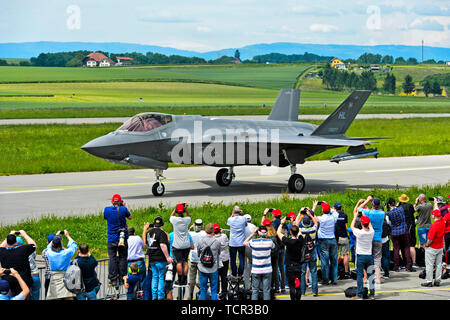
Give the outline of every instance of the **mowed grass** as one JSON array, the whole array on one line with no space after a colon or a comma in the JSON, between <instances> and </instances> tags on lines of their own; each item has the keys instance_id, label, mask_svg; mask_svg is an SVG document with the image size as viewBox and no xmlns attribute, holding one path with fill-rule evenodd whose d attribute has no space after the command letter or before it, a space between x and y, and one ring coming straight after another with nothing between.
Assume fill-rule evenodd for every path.
<instances>
[{"instance_id":1,"label":"mowed grass","mask_svg":"<svg viewBox=\"0 0 450 320\"><path fill-rule=\"evenodd\" d=\"M430 75L442 73L450 72L450 67L445 65L431 65L423 64L425 65L418 64L420 65L394 65L392 71L396 78L397 83L403 83L405 78L408 73L412 77L413 81L417 84L421 81L426 77Z\"/></svg>"},{"instance_id":2,"label":"mowed grass","mask_svg":"<svg viewBox=\"0 0 450 320\"><path fill-rule=\"evenodd\" d=\"M0 175L29 174L59 172L69 172L123 169L128 169L133 167L113 164L82 151L80 147L92 139L117 129L122 124L116 123L111 124L91 125L17 125L0 126L0 142L3 154L0 160ZM382 136L395 137L395 139L383 140L370 147L377 147L381 157L449 154L450 132L442 129L448 126L450 118L432 119L415 118L415 119L381 120L355 120L347 133L348 136ZM310 158L310 160L329 160L333 155L344 152L347 148L337 148L323 153ZM321 121L308 121L315 124L321 123Z\"/></svg>"},{"instance_id":3,"label":"mowed grass","mask_svg":"<svg viewBox=\"0 0 450 320\"><path fill-rule=\"evenodd\" d=\"M438 186L432 186L413 187L406 189L374 189L369 191L353 190L347 190L343 192L334 192L315 197L300 198L286 194L282 194L278 197L270 200L258 202L237 202L243 211L252 216L252 223L259 226L264 208L280 208L284 217L290 210L297 214L302 207L311 207L314 200L324 201L330 204L340 202L349 218L349 225L353 218L352 211L359 199L365 199L370 195L376 195L383 203L390 198L397 199L402 193L406 193L411 199L415 199L420 193L424 193L428 196L435 197L439 195L444 196L450 193L450 184ZM49 209L49 216L36 220L28 220L12 225L0 227L0 238L4 239L11 230L24 230L36 241L38 255L47 245L47 235L63 229L68 230L71 236L78 244L85 243L89 245L92 254L98 259L107 257L107 225L102 212L93 212L89 215L85 216L60 217L51 214L51 209ZM224 229L228 229L226 223L234 204L212 203L207 202L200 206L194 206L189 208L190 213L193 221L199 218L203 220L204 224L217 223ZM173 209L161 205L157 207L136 208L131 210L133 219L126 222L128 227L134 227L137 235L141 235L145 222L152 222L157 215L162 216L165 222L163 229L167 232L172 232L172 225L167 221ZM316 212L317 216L321 214L320 205ZM67 246L67 239L63 236L63 243Z\"/></svg>"}]
</instances>

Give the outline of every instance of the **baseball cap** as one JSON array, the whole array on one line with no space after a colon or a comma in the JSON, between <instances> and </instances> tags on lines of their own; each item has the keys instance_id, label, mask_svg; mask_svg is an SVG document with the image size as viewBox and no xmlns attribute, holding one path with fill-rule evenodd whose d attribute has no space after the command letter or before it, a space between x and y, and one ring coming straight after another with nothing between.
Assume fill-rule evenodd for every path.
<instances>
[{"instance_id":1,"label":"baseball cap","mask_svg":"<svg viewBox=\"0 0 450 320\"><path fill-rule=\"evenodd\" d=\"M263 220L262 223L263 226L270 226L271 224L271 223L270 219L267 219L267 218Z\"/></svg>"},{"instance_id":2,"label":"baseball cap","mask_svg":"<svg viewBox=\"0 0 450 320\"><path fill-rule=\"evenodd\" d=\"M119 194L115 194L114 196L113 194L112 201L113 202L120 202L122 200L120 195Z\"/></svg>"},{"instance_id":3,"label":"baseball cap","mask_svg":"<svg viewBox=\"0 0 450 320\"><path fill-rule=\"evenodd\" d=\"M441 211L439 210L432 210L431 213L434 217L440 217L441 215Z\"/></svg>"},{"instance_id":4,"label":"baseball cap","mask_svg":"<svg viewBox=\"0 0 450 320\"><path fill-rule=\"evenodd\" d=\"M369 217L365 216L362 216L361 218L361 222L363 225L367 225L371 222L370 221Z\"/></svg>"},{"instance_id":5,"label":"baseball cap","mask_svg":"<svg viewBox=\"0 0 450 320\"><path fill-rule=\"evenodd\" d=\"M293 212L289 212L288 215L289 218L290 216L291 220L295 220L296 218L295 213Z\"/></svg>"},{"instance_id":6,"label":"baseball cap","mask_svg":"<svg viewBox=\"0 0 450 320\"><path fill-rule=\"evenodd\" d=\"M321 203L322 211L323 213L327 213L329 212L331 208L330 207L327 203L323 202Z\"/></svg>"},{"instance_id":7,"label":"baseball cap","mask_svg":"<svg viewBox=\"0 0 450 320\"><path fill-rule=\"evenodd\" d=\"M444 201L442 196L437 196L436 198L436 202L440 204L444 204L447 202Z\"/></svg>"},{"instance_id":8,"label":"baseball cap","mask_svg":"<svg viewBox=\"0 0 450 320\"><path fill-rule=\"evenodd\" d=\"M55 234L49 234L47 238L47 239L49 243L52 242L52 241L55 236Z\"/></svg>"},{"instance_id":9,"label":"baseball cap","mask_svg":"<svg viewBox=\"0 0 450 320\"><path fill-rule=\"evenodd\" d=\"M203 224L203 223L202 219L196 219L194 223L196 224L194 225L199 225L199 226Z\"/></svg>"},{"instance_id":10,"label":"baseball cap","mask_svg":"<svg viewBox=\"0 0 450 320\"><path fill-rule=\"evenodd\" d=\"M305 216L305 218L304 216L301 222L304 227L310 227L312 225L312 221L310 217L309 216Z\"/></svg>"},{"instance_id":11,"label":"baseball cap","mask_svg":"<svg viewBox=\"0 0 450 320\"><path fill-rule=\"evenodd\" d=\"M342 206L340 202L337 202L332 206L336 209L342 208Z\"/></svg>"},{"instance_id":12,"label":"baseball cap","mask_svg":"<svg viewBox=\"0 0 450 320\"><path fill-rule=\"evenodd\" d=\"M214 231L220 231L221 230L219 225L217 224L213 224Z\"/></svg>"},{"instance_id":13,"label":"baseball cap","mask_svg":"<svg viewBox=\"0 0 450 320\"><path fill-rule=\"evenodd\" d=\"M260 225L262 226L259 226L258 230L258 234L261 236L263 236L267 235L267 227L264 225Z\"/></svg>"},{"instance_id":14,"label":"baseball cap","mask_svg":"<svg viewBox=\"0 0 450 320\"><path fill-rule=\"evenodd\" d=\"M251 222L251 216L249 214L245 214L244 216L247 220L247 222Z\"/></svg>"},{"instance_id":15,"label":"baseball cap","mask_svg":"<svg viewBox=\"0 0 450 320\"><path fill-rule=\"evenodd\" d=\"M182 204L177 204L176 207L176 211L177 213L181 213L184 212L185 208L186 207Z\"/></svg>"},{"instance_id":16,"label":"baseball cap","mask_svg":"<svg viewBox=\"0 0 450 320\"><path fill-rule=\"evenodd\" d=\"M164 225L164 222L162 217L160 216L158 216L154 218L153 226L154 225L156 227L160 227Z\"/></svg>"},{"instance_id":17,"label":"baseball cap","mask_svg":"<svg viewBox=\"0 0 450 320\"><path fill-rule=\"evenodd\" d=\"M275 209L272 211L272 215L276 217L281 217L282 214L280 209Z\"/></svg>"},{"instance_id":18,"label":"baseball cap","mask_svg":"<svg viewBox=\"0 0 450 320\"><path fill-rule=\"evenodd\" d=\"M4 280L0 280L0 294L4 295L8 294L8 293L10 289L10 287L8 281Z\"/></svg>"},{"instance_id":19,"label":"baseball cap","mask_svg":"<svg viewBox=\"0 0 450 320\"><path fill-rule=\"evenodd\" d=\"M379 198L374 197L372 200L372 204L376 206L379 206L381 202Z\"/></svg>"}]
</instances>

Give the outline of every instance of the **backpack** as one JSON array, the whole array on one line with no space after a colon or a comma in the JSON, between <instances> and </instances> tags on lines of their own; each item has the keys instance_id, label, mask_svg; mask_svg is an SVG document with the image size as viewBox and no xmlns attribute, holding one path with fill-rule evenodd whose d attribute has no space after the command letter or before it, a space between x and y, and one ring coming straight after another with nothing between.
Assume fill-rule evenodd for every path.
<instances>
[{"instance_id":1,"label":"backpack","mask_svg":"<svg viewBox=\"0 0 450 320\"><path fill-rule=\"evenodd\" d=\"M357 294L357 287L353 286L344 290L345 297L350 298L355 297ZM369 288L365 287L363 289L363 297L364 299L368 298L368 289Z\"/></svg>"},{"instance_id":2,"label":"backpack","mask_svg":"<svg viewBox=\"0 0 450 320\"><path fill-rule=\"evenodd\" d=\"M302 250L301 259L302 263L309 262L311 259L314 253L314 241L309 234L305 234L304 237L304 247L303 245Z\"/></svg>"},{"instance_id":3,"label":"backpack","mask_svg":"<svg viewBox=\"0 0 450 320\"><path fill-rule=\"evenodd\" d=\"M213 267L215 262L213 253L210 246L207 246L202 252L200 258L200 262L203 266L207 268L211 268Z\"/></svg>"},{"instance_id":4,"label":"backpack","mask_svg":"<svg viewBox=\"0 0 450 320\"><path fill-rule=\"evenodd\" d=\"M80 267L78 266L77 259L75 259L71 264L66 271L64 275L63 281L65 286L67 290L75 294L76 294L80 293L84 291L84 284Z\"/></svg>"}]
</instances>

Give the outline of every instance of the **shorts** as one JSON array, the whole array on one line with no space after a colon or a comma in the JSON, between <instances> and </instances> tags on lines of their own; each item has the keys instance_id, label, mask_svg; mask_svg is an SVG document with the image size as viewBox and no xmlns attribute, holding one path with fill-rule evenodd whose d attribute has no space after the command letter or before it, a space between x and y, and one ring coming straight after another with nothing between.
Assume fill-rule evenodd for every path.
<instances>
[{"instance_id":1,"label":"shorts","mask_svg":"<svg viewBox=\"0 0 450 320\"><path fill-rule=\"evenodd\" d=\"M340 254L343 255L348 255L350 251L349 239L345 237L339 237L338 240L338 251L340 251Z\"/></svg>"},{"instance_id":2,"label":"shorts","mask_svg":"<svg viewBox=\"0 0 450 320\"><path fill-rule=\"evenodd\" d=\"M382 252L382 242L380 241L373 241L372 244L372 254L374 262L375 267L381 268Z\"/></svg>"},{"instance_id":3,"label":"shorts","mask_svg":"<svg viewBox=\"0 0 450 320\"><path fill-rule=\"evenodd\" d=\"M427 242L427 238L429 229L429 227L425 227L427 228L418 228L417 231L419 239L421 245L425 244Z\"/></svg>"},{"instance_id":4,"label":"shorts","mask_svg":"<svg viewBox=\"0 0 450 320\"><path fill-rule=\"evenodd\" d=\"M191 249L189 248L183 249L179 249L172 247L172 252L175 259L177 263L186 263L188 262L189 254Z\"/></svg>"},{"instance_id":5,"label":"shorts","mask_svg":"<svg viewBox=\"0 0 450 320\"><path fill-rule=\"evenodd\" d=\"M198 269L198 263L192 262L189 263L188 281L189 284L195 284L197 279Z\"/></svg>"},{"instance_id":6,"label":"shorts","mask_svg":"<svg viewBox=\"0 0 450 320\"><path fill-rule=\"evenodd\" d=\"M410 247L415 247L416 245L417 240L416 239L416 233L415 226L413 225L409 225L408 228L409 231Z\"/></svg>"}]
</instances>

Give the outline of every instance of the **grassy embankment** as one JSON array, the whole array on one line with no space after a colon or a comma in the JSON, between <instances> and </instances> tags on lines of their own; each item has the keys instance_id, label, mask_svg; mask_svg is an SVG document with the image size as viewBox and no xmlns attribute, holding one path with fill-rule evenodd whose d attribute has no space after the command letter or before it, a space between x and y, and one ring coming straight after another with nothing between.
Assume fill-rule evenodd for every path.
<instances>
[{"instance_id":1,"label":"grassy embankment","mask_svg":"<svg viewBox=\"0 0 450 320\"><path fill-rule=\"evenodd\" d=\"M0 144L2 145L3 155L0 159L0 175L89 171L133 168L125 165L116 165L82 151L80 147L92 139L117 129L121 124L114 124L88 125L28 125L0 126ZM371 146L378 148L381 157L402 156L414 156L440 154L449 154L450 132L442 129L448 125L449 119L419 119L379 120L355 120L347 132L347 136L382 136L395 137L395 139L383 140ZM310 158L310 160L329 160L333 155L344 152L347 148L337 148L323 153ZM321 121L309 121L318 125Z\"/></svg>"},{"instance_id":2,"label":"grassy embankment","mask_svg":"<svg viewBox=\"0 0 450 320\"><path fill-rule=\"evenodd\" d=\"M89 216L57 217L52 215L36 220L30 220L9 226L0 226L0 239L4 239L11 230L25 230L37 243L37 251L39 255L46 246L47 235L62 229L68 230L72 238L80 244L87 243L96 259L107 258L106 223L101 212L94 212ZM354 190L348 190L344 192L327 193L318 197L309 197L301 199L292 195L284 194L277 198L261 202L249 202L237 203L245 213L249 213L253 218L253 224L259 225L264 208L280 208L284 216L290 211L297 213L301 207L312 207L313 200L319 199L330 204L340 201L351 222L353 216L352 211L358 200L372 194L376 195L384 202L390 197L397 199L402 193L406 193L411 199L415 199L420 193L424 193L428 196L446 195L450 193L450 183L442 186L426 187L411 187L406 190L392 189L376 189L368 191ZM226 221L230 214L234 204L227 205L222 203L214 204L208 202L201 206L193 207L189 210L193 220L201 218L205 225L209 223L217 223L223 228L227 228ZM127 222L128 226L134 226L137 234L141 235L145 222L152 222L155 216L161 215L166 222L163 229L168 232L172 232L172 225L167 221L173 209L161 205L157 207L139 208L132 210L133 219ZM64 246L68 243L64 237ZM322 214L318 208L317 215Z\"/></svg>"}]
</instances>

